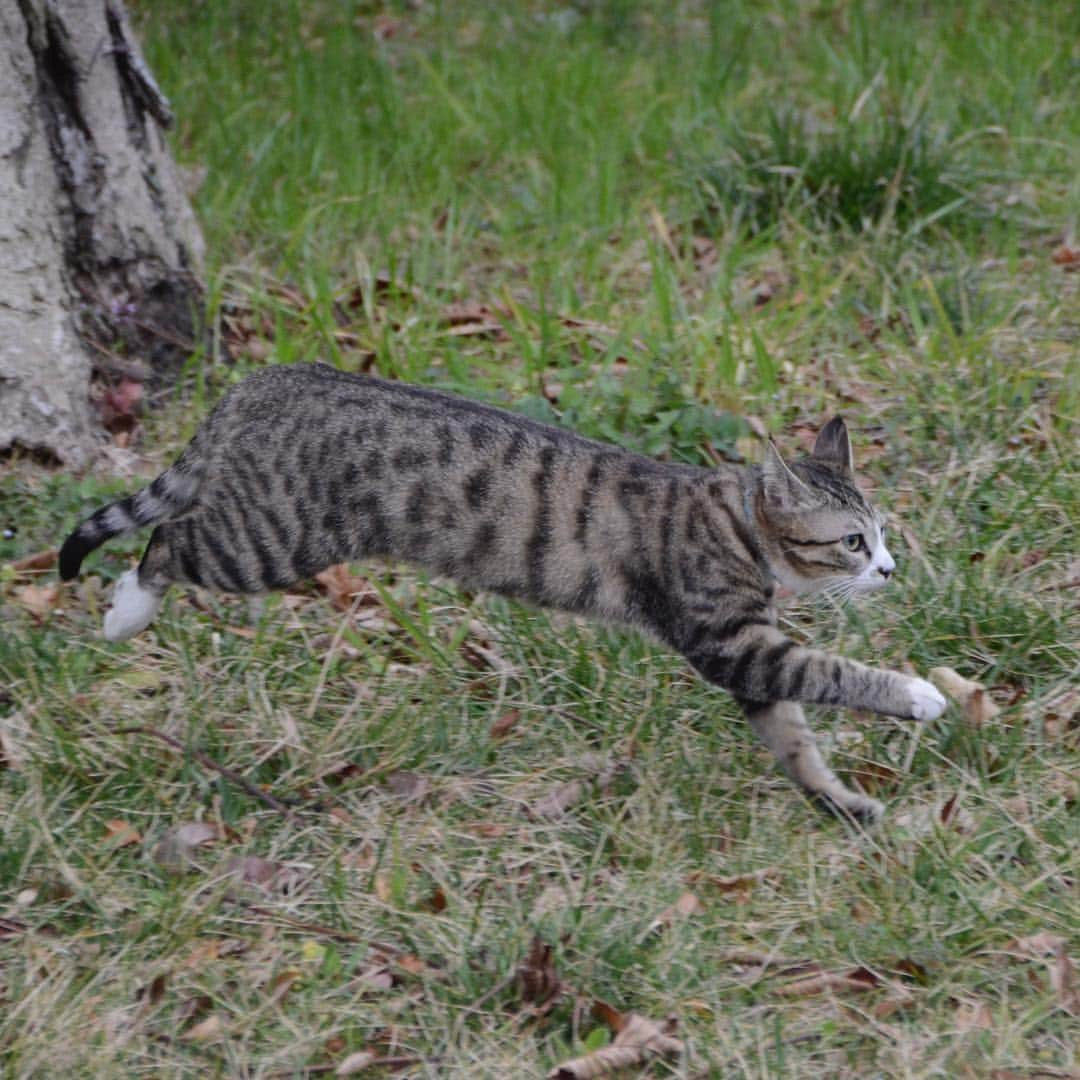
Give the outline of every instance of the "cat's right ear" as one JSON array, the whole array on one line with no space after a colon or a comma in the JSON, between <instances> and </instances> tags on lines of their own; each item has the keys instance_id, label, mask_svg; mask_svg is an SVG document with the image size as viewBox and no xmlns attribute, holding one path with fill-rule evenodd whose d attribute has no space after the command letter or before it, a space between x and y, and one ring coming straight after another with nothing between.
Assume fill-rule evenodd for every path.
<instances>
[{"instance_id":1,"label":"cat's right ear","mask_svg":"<svg viewBox=\"0 0 1080 1080\"><path fill-rule=\"evenodd\" d=\"M810 488L796 476L784 461L773 441L768 439L766 446L762 469L764 494L767 502L780 509L793 510L812 504L816 501Z\"/></svg>"}]
</instances>

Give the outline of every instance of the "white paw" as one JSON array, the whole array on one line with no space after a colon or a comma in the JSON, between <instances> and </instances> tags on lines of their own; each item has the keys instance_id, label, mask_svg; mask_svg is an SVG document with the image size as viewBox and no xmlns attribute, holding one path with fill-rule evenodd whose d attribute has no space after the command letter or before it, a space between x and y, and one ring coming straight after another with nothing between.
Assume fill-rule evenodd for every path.
<instances>
[{"instance_id":1,"label":"white paw","mask_svg":"<svg viewBox=\"0 0 1080 1080\"><path fill-rule=\"evenodd\" d=\"M107 641L121 641L138 633L152 621L161 603L161 597L140 585L135 569L126 572L119 578L114 589L112 606L105 616L103 632Z\"/></svg>"},{"instance_id":2,"label":"white paw","mask_svg":"<svg viewBox=\"0 0 1080 1080\"><path fill-rule=\"evenodd\" d=\"M912 719L929 721L936 719L943 713L946 707L946 699L933 684L920 678L909 678L907 685L910 713Z\"/></svg>"}]
</instances>

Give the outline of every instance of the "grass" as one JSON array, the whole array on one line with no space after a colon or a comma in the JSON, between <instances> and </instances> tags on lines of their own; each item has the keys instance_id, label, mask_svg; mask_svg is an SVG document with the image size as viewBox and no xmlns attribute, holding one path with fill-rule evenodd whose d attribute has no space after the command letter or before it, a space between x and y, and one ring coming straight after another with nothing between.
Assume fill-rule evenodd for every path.
<instances>
[{"instance_id":1,"label":"grass","mask_svg":"<svg viewBox=\"0 0 1080 1080\"><path fill-rule=\"evenodd\" d=\"M9 461L0 475L0 1002L3 1074L306 1076L368 1047L413 1076L536 1076L610 1038L592 1003L677 1021L684 1057L650 1066L653 1076L1074 1076L1080 1068L1059 962L1014 942L1046 931L1078 961L1076 474L1078 276L1053 254L1077 244L1080 73L1075 5L755 4L395 5L270 2L262 6L136 4L150 63L177 110L176 156L207 171L196 200L209 239L208 295L236 361L198 351L178 404L147 418L135 468L149 475L170 459L223 388L258 364L317 358L461 391L676 460L756 456L758 421L794 450L833 411L849 417L863 474L896 525L899 580L870 607L790 612L791 631L861 660L922 671L945 664L988 686L1003 711L978 729L957 707L923 731L873 717L817 716L837 767L887 801L890 816L869 834L815 816L752 742L728 699L693 679L679 659L632 635L465 594L403 568L359 567L375 586L362 608L342 612L318 589L272 598L254 619L241 601L174 594L153 629L119 647L98 637L105 588L139 552L141 537L109 546L78 587L38 602L53 572L15 571L8 562L56 544L82 513L138 483L107 464L82 477ZM537 935L551 947L558 1001L515 976ZM210 824L212 839L175 858L178 825ZM550 817L534 808L575 780L582 797ZM855 975L865 989L798 984L813 972ZM698 899L681 918L668 911L689 891Z\"/></svg>"}]
</instances>

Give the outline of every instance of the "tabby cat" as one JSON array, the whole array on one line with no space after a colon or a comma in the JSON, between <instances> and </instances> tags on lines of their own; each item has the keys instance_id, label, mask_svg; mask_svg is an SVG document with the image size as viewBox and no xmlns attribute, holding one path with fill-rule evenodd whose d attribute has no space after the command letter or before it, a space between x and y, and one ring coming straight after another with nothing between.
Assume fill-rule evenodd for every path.
<instances>
[{"instance_id":1,"label":"tabby cat","mask_svg":"<svg viewBox=\"0 0 1080 1080\"><path fill-rule=\"evenodd\" d=\"M383 555L418 564L465 585L541 605L637 626L679 651L703 677L731 692L782 767L810 796L837 813L866 821L880 816L880 803L845 786L824 763L799 703L841 706L923 721L940 716L945 700L929 682L798 645L776 628L778 595L828 591L842 597L884 586L896 567L885 545L883 522L853 482L851 441L841 418L823 428L811 455L788 465L770 442L761 467L705 469L647 459L501 410L426 389L345 373L318 363L264 369L237 385L218 404L176 462L145 488L96 512L74 530L60 552L60 576L71 580L87 554L112 536L155 525L141 564L121 577L103 627L108 641L127 639L150 624L169 585L182 582L242 594L282 588L336 563Z\"/></svg>"}]
</instances>

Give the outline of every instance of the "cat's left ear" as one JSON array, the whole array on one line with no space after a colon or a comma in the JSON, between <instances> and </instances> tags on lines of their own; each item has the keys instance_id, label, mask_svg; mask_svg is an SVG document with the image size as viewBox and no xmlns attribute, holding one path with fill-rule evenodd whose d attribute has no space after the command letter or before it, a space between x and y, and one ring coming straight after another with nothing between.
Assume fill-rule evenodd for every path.
<instances>
[{"instance_id":1,"label":"cat's left ear","mask_svg":"<svg viewBox=\"0 0 1080 1080\"><path fill-rule=\"evenodd\" d=\"M853 456L850 438L845 424L842 418L838 416L830 420L818 435L812 453L813 457L845 473L849 474L853 472Z\"/></svg>"}]
</instances>

